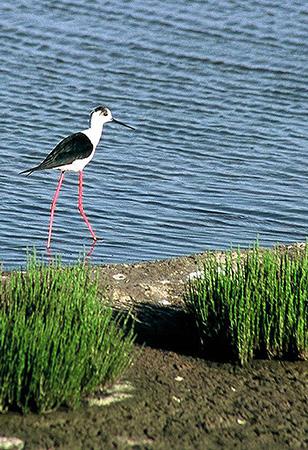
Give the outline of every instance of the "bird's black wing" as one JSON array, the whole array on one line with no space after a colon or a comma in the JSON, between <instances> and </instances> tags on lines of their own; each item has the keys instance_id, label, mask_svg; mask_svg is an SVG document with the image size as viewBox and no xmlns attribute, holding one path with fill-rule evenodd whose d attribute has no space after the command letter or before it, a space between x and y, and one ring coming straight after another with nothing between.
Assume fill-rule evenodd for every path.
<instances>
[{"instance_id":1,"label":"bird's black wing","mask_svg":"<svg viewBox=\"0 0 308 450\"><path fill-rule=\"evenodd\" d=\"M34 171L39 170L51 169L63 166L69 164L73 163L77 159L84 159L90 156L90 155L93 150L93 145L89 138L82 132L78 132L67 137L62 140L39 165L27 170L20 172L30 174Z\"/></svg>"}]
</instances>

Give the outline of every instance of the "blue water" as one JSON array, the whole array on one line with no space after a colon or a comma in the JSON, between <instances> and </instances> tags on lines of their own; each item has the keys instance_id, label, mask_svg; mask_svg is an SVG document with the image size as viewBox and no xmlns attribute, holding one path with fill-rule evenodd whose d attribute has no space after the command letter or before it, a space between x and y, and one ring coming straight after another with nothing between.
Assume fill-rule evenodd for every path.
<instances>
[{"instance_id":1,"label":"blue water","mask_svg":"<svg viewBox=\"0 0 308 450\"><path fill-rule=\"evenodd\" d=\"M28 178L18 175L20 171L39 163L64 136L87 127L89 111L99 104L106 104L117 118L135 127L136 133L111 123L107 125L94 159L85 170L84 206L93 227L102 240L97 243L92 254L93 263L138 261L188 254L209 249L225 249L232 245L249 246L258 236L262 245L303 241L308 237L308 4L302 1L236 0L204 1L168 0L164 1L91 1L81 0L36 2L32 0L2 0L0 8L1 42L0 51L1 63L0 234L0 259L6 268L24 266L26 249L34 246L45 255L50 205L59 175L54 171L37 173ZM60 196L55 219L51 254L60 253L65 262L74 262L81 253L91 250L90 235L77 210L77 174L67 174Z\"/></svg>"}]
</instances>

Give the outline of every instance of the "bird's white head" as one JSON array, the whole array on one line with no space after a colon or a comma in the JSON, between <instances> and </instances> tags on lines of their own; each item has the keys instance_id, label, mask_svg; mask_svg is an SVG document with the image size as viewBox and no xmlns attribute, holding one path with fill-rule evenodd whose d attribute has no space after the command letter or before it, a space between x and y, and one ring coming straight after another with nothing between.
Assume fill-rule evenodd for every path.
<instances>
[{"instance_id":1,"label":"bird's white head","mask_svg":"<svg viewBox=\"0 0 308 450\"><path fill-rule=\"evenodd\" d=\"M111 122L115 122L122 125L126 127L134 130L134 128L118 120L113 117L111 112L110 109L105 106L99 106L90 112L90 127L93 128L101 127L106 123Z\"/></svg>"},{"instance_id":2,"label":"bird's white head","mask_svg":"<svg viewBox=\"0 0 308 450\"><path fill-rule=\"evenodd\" d=\"M104 106L99 106L90 112L90 127L102 126L103 125L108 122L111 122L113 119L111 111L106 107Z\"/></svg>"}]
</instances>

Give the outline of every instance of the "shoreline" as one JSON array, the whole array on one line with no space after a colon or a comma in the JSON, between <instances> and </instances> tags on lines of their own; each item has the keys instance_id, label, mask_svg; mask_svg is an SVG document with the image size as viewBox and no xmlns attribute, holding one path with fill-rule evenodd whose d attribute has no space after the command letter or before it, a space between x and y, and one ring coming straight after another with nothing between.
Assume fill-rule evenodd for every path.
<instances>
[{"instance_id":1,"label":"shoreline","mask_svg":"<svg viewBox=\"0 0 308 450\"><path fill-rule=\"evenodd\" d=\"M156 348L174 351L196 356L200 354L200 340L197 333L197 327L192 317L188 312L183 299L186 285L189 279L199 275L202 270L202 261L210 254L214 255L221 260L225 259L226 251L208 251L197 254L167 259L129 264L108 264L100 266L94 266L94 272L98 274L101 291L115 312L127 317L127 314L134 319L134 325L137 337L136 342L142 345L144 344ZM281 245L273 247L283 252L296 253L305 249L306 243L297 243L289 245ZM241 250L242 255L246 254L249 250ZM233 255L237 257L236 250Z\"/></svg>"},{"instance_id":2,"label":"shoreline","mask_svg":"<svg viewBox=\"0 0 308 450\"><path fill-rule=\"evenodd\" d=\"M225 255L228 251L216 250L218 251L207 251L190 255L158 260L138 262L136 263L120 263L97 265L93 266L95 272L99 272L100 283L102 287L104 282L107 284L109 293L112 301L116 304L120 304L128 306L142 302L148 302L156 304L179 306L183 304L182 296L185 283L188 281L189 277L193 277L202 265L202 261L206 256L211 254L223 260ZM301 242L287 245L279 245L268 248L260 248L261 251L278 249L279 251L291 253L304 250L306 242ZM251 249L240 249L241 254L245 254ZM237 255L237 249L231 252Z\"/></svg>"}]
</instances>

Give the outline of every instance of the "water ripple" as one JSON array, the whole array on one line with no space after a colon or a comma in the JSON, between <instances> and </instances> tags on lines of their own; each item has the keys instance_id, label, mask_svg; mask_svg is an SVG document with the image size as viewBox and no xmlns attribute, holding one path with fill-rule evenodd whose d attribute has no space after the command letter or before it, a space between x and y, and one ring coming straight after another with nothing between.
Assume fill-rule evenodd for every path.
<instances>
[{"instance_id":1,"label":"water ripple","mask_svg":"<svg viewBox=\"0 0 308 450\"><path fill-rule=\"evenodd\" d=\"M89 3L84 0L50 1L44 4L27 0L12 2L5 0L1 3L2 59L2 141L0 159L3 169L0 175L0 258L6 267L18 267L25 262L26 249L34 246L48 259L45 249L50 203L59 176L55 172L33 174L30 178L19 177L18 172L41 161L63 136L88 126L88 112L99 103L107 104L118 118L136 127L136 133L109 124L93 161L85 171L84 205L94 228L103 239L96 244L93 254L93 262L133 261L174 256L216 248L227 248L230 244L247 246L258 237L263 245L271 245L277 242L303 241L308 235L307 99L308 47L307 11L302 1L278 2L262 0L207 2L200 1L126 2L119 0ZM74 261L91 249L91 240L77 209L77 176L67 173L56 211L52 254L61 253L65 262Z\"/></svg>"}]
</instances>

